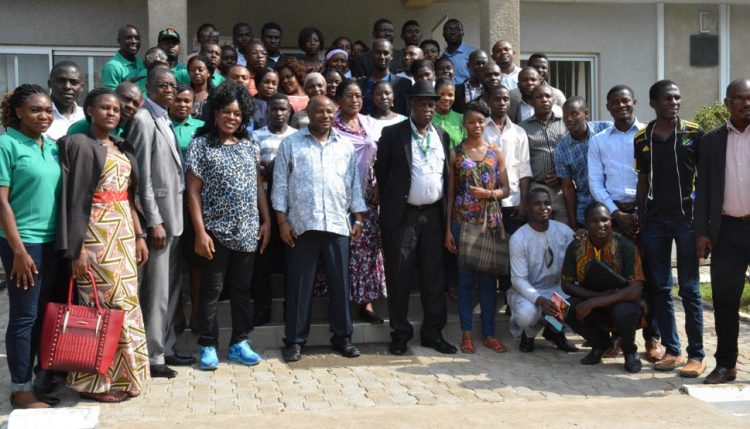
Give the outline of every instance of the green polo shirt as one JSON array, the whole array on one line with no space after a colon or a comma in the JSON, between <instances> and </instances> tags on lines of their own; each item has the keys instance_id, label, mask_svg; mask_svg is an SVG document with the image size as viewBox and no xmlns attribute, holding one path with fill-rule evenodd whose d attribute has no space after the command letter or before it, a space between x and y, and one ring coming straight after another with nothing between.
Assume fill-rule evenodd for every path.
<instances>
[{"instance_id":1,"label":"green polo shirt","mask_svg":"<svg viewBox=\"0 0 750 429\"><path fill-rule=\"evenodd\" d=\"M439 126L447 132L450 138L450 147L453 148L459 145L467 136L466 131L463 127L463 115L451 110L448 114L442 115L435 111L432 121L433 124Z\"/></svg>"},{"instance_id":2,"label":"green polo shirt","mask_svg":"<svg viewBox=\"0 0 750 429\"><path fill-rule=\"evenodd\" d=\"M145 70L145 66L142 60L136 56L135 61L129 61L118 51L111 60L106 63L102 69L101 74L101 85L114 90L121 82L134 77L140 72Z\"/></svg>"},{"instance_id":3,"label":"green polo shirt","mask_svg":"<svg viewBox=\"0 0 750 429\"><path fill-rule=\"evenodd\" d=\"M179 146L183 156L184 157L189 146L195 135L196 131L204 125L204 121L189 116L184 122L179 122L173 119L172 123Z\"/></svg>"},{"instance_id":4,"label":"green polo shirt","mask_svg":"<svg viewBox=\"0 0 750 429\"><path fill-rule=\"evenodd\" d=\"M82 119L72 124L69 128L66 135L81 134L88 134L90 127L90 125L87 119ZM117 127L110 132L110 135L120 137L122 137L124 130L119 124Z\"/></svg>"},{"instance_id":5,"label":"green polo shirt","mask_svg":"<svg viewBox=\"0 0 750 429\"><path fill-rule=\"evenodd\" d=\"M218 72L219 71L215 71L213 72L211 80L212 88L215 88L220 85L220 84L226 80L227 79Z\"/></svg>"},{"instance_id":6,"label":"green polo shirt","mask_svg":"<svg viewBox=\"0 0 750 429\"><path fill-rule=\"evenodd\" d=\"M14 128L7 128L7 134L0 136L0 187L8 187L10 203L21 239L24 243L35 244L47 243L55 241L58 206L60 194L61 172L57 144L44 136L41 150L36 139L30 138ZM0 228L0 236L7 238L5 231Z\"/></svg>"},{"instance_id":7,"label":"green polo shirt","mask_svg":"<svg viewBox=\"0 0 750 429\"><path fill-rule=\"evenodd\" d=\"M176 82L179 84L190 85L190 79L187 68L184 64L177 63L175 67L171 69L175 73Z\"/></svg>"}]
</instances>

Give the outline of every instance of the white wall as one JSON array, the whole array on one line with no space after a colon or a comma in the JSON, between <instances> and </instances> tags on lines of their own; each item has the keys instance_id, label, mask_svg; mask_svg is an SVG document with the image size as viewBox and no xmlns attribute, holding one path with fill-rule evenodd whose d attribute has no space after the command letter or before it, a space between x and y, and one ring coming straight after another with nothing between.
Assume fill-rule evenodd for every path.
<instances>
[{"instance_id":1,"label":"white wall","mask_svg":"<svg viewBox=\"0 0 750 429\"><path fill-rule=\"evenodd\" d=\"M647 121L653 116L648 104L648 88L656 79L656 10L654 4L568 4L537 2L521 2L521 46L523 53L543 52L548 54L557 53L594 54L599 57L599 119L610 119L609 114L606 110L606 93L613 85L626 84L632 87L639 102L636 108L636 114L641 121Z\"/></svg>"}]
</instances>

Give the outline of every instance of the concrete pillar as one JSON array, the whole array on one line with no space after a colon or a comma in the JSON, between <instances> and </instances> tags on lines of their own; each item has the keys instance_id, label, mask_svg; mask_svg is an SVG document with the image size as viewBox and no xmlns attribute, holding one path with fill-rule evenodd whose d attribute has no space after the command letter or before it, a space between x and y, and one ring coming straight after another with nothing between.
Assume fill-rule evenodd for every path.
<instances>
[{"instance_id":1,"label":"concrete pillar","mask_svg":"<svg viewBox=\"0 0 750 429\"><path fill-rule=\"evenodd\" d=\"M157 42L158 33L165 28L170 27L176 30L180 36L181 42L181 58L184 58L185 54L189 53L191 36L188 32L188 0L148 0L148 44L144 43L143 46L148 47L156 46Z\"/></svg>"},{"instance_id":2,"label":"concrete pillar","mask_svg":"<svg viewBox=\"0 0 750 429\"><path fill-rule=\"evenodd\" d=\"M480 38L481 44L480 48L484 50L489 54L494 43L500 40L508 40L517 52L521 52L520 39L520 0L480 0Z\"/></svg>"}]
</instances>

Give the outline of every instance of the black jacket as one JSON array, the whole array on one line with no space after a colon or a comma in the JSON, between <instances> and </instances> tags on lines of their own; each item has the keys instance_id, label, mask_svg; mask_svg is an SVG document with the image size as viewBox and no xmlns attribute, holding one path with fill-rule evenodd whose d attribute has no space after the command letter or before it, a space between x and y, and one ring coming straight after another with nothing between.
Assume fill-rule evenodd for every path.
<instances>
[{"instance_id":1,"label":"black jacket","mask_svg":"<svg viewBox=\"0 0 750 429\"><path fill-rule=\"evenodd\" d=\"M714 247L717 243L721 224L725 185L725 173L728 130L726 125L722 125L703 136L699 148L698 171L696 190L696 196L694 216L695 237L705 236L709 237Z\"/></svg>"},{"instance_id":2,"label":"black jacket","mask_svg":"<svg viewBox=\"0 0 750 429\"><path fill-rule=\"evenodd\" d=\"M90 220L93 196L105 164L108 149L86 134L73 134L58 140L59 154L62 173L61 193L58 218L56 247L62 254L64 258L73 259L79 256ZM132 166L131 177L131 187L128 192L135 194L137 187L138 168L134 150L128 142L118 137L112 137L115 141L116 146L127 156Z\"/></svg>"},{"instance_id":3,"label":"black jacket","mask_svg":"<svg viewBox=\"0 0 750 429\"><path fill-rule=\"evenodd\" d=\"M412 138L411 120L405 120L399 123L384 128L378 143L377 159L374 169L380 193L380 215L379 220L381 227L385 230L395 229L401 223L406 206L411 183L412 150L411 146ZM450 139L447 133L439 127L435 126L441 142L445 156L443 172L443 196L441 203L445 215L449 176L449 145Z\"/></svg>"}]
</instances>

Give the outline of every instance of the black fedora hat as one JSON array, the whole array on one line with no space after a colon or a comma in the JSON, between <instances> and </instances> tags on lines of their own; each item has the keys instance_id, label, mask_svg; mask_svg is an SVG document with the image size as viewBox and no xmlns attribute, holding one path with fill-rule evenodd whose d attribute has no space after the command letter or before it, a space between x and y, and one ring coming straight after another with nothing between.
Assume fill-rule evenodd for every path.
<instances>
[{"instance_id":1,"label":"black fedora hat","mask_svg":"<svg viewBox=\"0 0 750 429\"><path fill-rule=\"evenodd\" d=\"M407 98L420 97L424 97L431 98L437 100L441 97L436 93L432 82L425 80L417 80L412 86L409 93L408 92Z\"/></svg>"}]
</instances>

